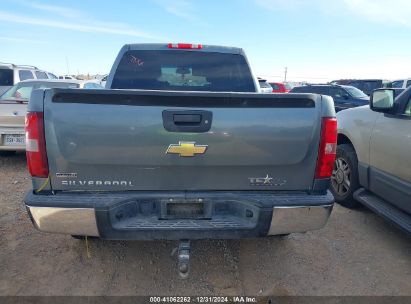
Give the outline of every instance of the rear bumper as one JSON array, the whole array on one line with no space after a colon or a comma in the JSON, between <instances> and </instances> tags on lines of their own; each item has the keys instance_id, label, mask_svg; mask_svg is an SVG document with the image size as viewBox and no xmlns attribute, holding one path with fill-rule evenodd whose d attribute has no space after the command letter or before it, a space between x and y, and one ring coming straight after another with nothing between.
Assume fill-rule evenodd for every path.
<instances>
[{"instance_id":1,"label":"rear bumper","mask_svg":"<svg viewBox=\"0 0 411 304\"><path fill-rule=\"evenodd\" d=\"M97 236L106 239L126 240L181 239L234 239L252 237L259 237L320 229L326 224L333 207L333 196L329 193L322 195L309 195L304 193L292 194L259 193L241 192L208 192L204 193L122 193L62 193L55 195L35 195L30 193L26 196L25 201L29 214L36 228L45 232L79 235ZM167 208L167 203L172 201L195 202L203 202L207 214L206 218L198 219L164 218L164 213Z\"/></svg>"}]
</instances>

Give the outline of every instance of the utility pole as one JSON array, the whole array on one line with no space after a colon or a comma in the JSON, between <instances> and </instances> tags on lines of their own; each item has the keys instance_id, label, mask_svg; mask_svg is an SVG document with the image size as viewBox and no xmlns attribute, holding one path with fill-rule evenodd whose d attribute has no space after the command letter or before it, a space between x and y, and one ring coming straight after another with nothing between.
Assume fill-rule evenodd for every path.
<instances>
[{"instance_id":1,"label":"utility pole","mask_svg":"<svg viewBox=\"0 0 411 304\"><path fill-rule=\"evenodd\" d=\"M65 57L66 61L67 71L67 75L70 75L69 64L68 57L67 56Z\"/></svg>"},{"instance_id":2,"label":"utility pole","mask_svg":"<svg viewBox=\"0 0 411 304\"><path fill-rule=\"evenodd\" d=\"M285 67L284 74L284 82L288 81L287 80L287 75L288 69L289 68Z\"/></svg>"}]
</instances>

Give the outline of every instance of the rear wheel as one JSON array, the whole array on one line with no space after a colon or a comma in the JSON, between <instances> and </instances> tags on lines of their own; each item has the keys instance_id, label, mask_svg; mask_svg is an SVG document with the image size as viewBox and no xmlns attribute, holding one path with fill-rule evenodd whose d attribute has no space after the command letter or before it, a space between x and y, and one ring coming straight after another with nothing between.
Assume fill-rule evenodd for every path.
<instances>
[{"instance_id":1,"label":"rear wheel","mask_svg":"<svg viewBox=\"0 0 411 304\"><path fill-rule=\"evenodd\" d=\"M360 204L354 199L353 194L360 186L359 184L358 169L358 161L356 153L352 145L348 144L344 144L337 147L337 153L333 171L331 179L331 185L330 189L334 196L336 202L347 208L354 208Z\"/></svg>"}]
</instances>

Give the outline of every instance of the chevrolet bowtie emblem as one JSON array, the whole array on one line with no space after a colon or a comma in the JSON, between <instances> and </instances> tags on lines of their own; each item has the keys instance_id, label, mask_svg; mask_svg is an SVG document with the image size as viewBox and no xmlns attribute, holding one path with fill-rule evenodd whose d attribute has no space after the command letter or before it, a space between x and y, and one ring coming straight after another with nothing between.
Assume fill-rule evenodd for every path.
<instances>
[{"instance_id":1,"label":"chevrolet bowtie emblem","mask_svg":"<svg viewBox=\"0 0 411 304\"><path fill-rule=\"evenodd\" d=\"M206 151L208 147L207 145L196 145L195 142L179 142L179 144L170 144L166 152L166 154L179 154L181 158L182 157L192 157L196 155L197 154L204 154Z\"/></svg>"}]
</instances>

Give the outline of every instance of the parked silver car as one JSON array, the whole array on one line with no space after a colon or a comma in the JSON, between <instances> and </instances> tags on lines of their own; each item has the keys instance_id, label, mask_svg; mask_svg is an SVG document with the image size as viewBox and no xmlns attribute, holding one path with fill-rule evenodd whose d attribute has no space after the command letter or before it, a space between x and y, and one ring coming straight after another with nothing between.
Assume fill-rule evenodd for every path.
<instances>
[{"instance_id":1,"label":"parked silver car","mask_svg":"<svg viewBox=\"0 0 411 304\"><path fill-rule=\"evenodd\" d=\"M25 150L25 134L24 127L25 117L27 110L27 103L32 91L35 89L48 88L78 88L82 85L78 81L56 80L27 80L19 83L12 87L2 95L0 97L0 155L5 155L18 151Z\"/></svg>"}]
</instances>

